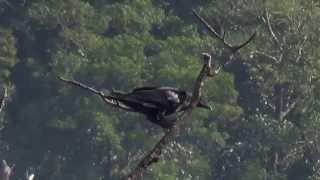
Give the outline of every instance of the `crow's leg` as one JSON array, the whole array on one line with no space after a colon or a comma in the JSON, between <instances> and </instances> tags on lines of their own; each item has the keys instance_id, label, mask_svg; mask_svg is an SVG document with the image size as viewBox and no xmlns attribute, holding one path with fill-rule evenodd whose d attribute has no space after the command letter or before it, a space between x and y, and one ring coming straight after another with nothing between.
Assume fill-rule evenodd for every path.
<instances>
[{"instance_id":1,"label":"crow's leg","mask_svg":"<svg viewBox=\"0 0 320 180\"><path fill-rule=\"evenodd\" d=\"M163 114L165 113L158 113L155 115L147 115L147 117L151 122L160 126L165 129L169 129L173 127L175 123L175 118L173 119L172 120L170 116L170 119Z\"/></svg>"},{"instance_id":2,"label":"crow's leg","mask_svg":"<svg viewBox=\"0 0 320 180\"><path fill-rule=\"evenodd\" d=\"M167 115L167 113L165 112L161 113L159 113L158 116L159 120L164 119L167 121L172 122L170 123L175 123L177 119L177 113L175 113Z\"/></svg>"},{"instance_id":3,"label":"crow's leg","mask_svg":"<svg viewBox=\"0 0 320 180\"><path fill-rule=\"evenodd\" d=\"M164 112L161 112L157 113L156 117L157 121L161 121L165 120L165 113Z\"/></svg>"},{"instance_id":4,"label":"crow's leg","mask_svg":"<svg viewBox=\"0 0 320 180\"><path fill-rule=\"evenodd\" d=\"M176 121L176 117L170 116L165 116L165 113L158 113L156 117L157 121L157 125L158 124L164 128L169 129L167 128L171 128L174 125Z\"/></svg>"}]
</instances>

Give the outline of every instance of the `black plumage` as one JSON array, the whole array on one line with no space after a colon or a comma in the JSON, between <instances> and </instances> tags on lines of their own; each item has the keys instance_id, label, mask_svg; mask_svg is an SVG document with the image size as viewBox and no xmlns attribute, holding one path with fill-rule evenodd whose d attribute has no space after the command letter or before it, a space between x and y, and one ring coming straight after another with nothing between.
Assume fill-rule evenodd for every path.
<instances>
[{"instance_id":1,"label":"black plumage","mask_svg":"<svg viewBox=\"0 0 320 180\"><path fill-rule=\"evenodd\" d=\"M191 99L191 93L185 91L177 88L167 87L141 87L133 90L129 93L116 92L112 92L109 98L115 101L120 104L124 107L126 107L132 111L142 113L152 122L159 125L164 128L168 128L173 125L173 121L168 121L165 117L171 114L185 110L187 106ZM212 109L204 100L200 100L197 106L203 108Z\"/></svg>"}]
</instances>

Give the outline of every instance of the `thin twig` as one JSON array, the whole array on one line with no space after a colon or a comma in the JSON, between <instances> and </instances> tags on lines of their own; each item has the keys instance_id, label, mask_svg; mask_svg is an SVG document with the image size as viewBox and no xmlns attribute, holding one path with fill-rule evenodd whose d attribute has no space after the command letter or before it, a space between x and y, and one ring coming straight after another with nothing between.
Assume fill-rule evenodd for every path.
<instances>
[{"instance_id":1,"label":"thin twig","mask_svg":"<svg viewBox=\"0 0 320 180\"><path fill-rule=\"evenodd\" d=\"M275 33L274 32L273 28L272 27L270 17L271 19L271 15L266 9L265 11L265 16L266 20L265 22L268 28L269 33L270 33L272 38L274 42L279 48L282 52L283 48L282 45L279 40Z\"/></svg>"},{"instance_id":2,"label":"thin twig","mask_svg":"<svg viewBox=\"0 0 320 180\"><path fill-rule=\"evenodd\" d=\"M119 103L118 101L112 100L114 99L110 96L105 95L103 92L96 89L92 87L90 87L78 81L74 80L67 79L62 77L58 76L58 79L68 84L79 87L80 88L88 91L97 95L106 103L112 106L128 111L134 112L134 110L129 107Z\"/></svg>"},{"instance_id":3,"label":"thin twig","mask_svg":"<svg viewBox=\"0 0 320 180\"><path fill-rule=\"evenodd\" d=\"M277 63L278 61L279 60L275 57L271 55L267 54L266 53L261 51L256 50L250 53L253 55L256 55L254 54L258 55L263 56L267 58L272 60Z\"/></svg>"},{"instance_id":4,"label":"thin twig","mask_svg":"<svg viewBox=\"0 0 320 180\"><path fill-rule=\"evenodd\" d=\"M280 116L281 116L280 119L284 119L296 106L299 101L299 99L296 100L289 105L289 107L288 107L284 110L282 110Z\"/></svg>"},{"instance_id":5,"label":"thin twig","mask_svg":"<svg viewBox=\"0 0 320 180\"><path fill-rule=\"evenodd\" d=\"M58 80L59 78L60 80L65 82L79 87L83 89L85 89L103 98L105 98L105 96L103 92L95 89L95 88L90 87L78 81L68 79L58 76Z\"/></svg>"},{"instance_id":6,"label":"thin twig","mask_svg":"<svg viewBox=\"0 0 320 180\"><path fill-rule=\"evenodd\" d=\"M34 180L35 175L32 173L30 175L29 171L26 171L26 180Z\"/></svg>"},{"instance_id":7,"label":"thin twig","mask_svg":"<svg viewBox=\"0 0 320 180\"><path fill-rule=\"evenodd\" d=\"M200 21L214 36L215 37L223 43L223 45L233 53L237 52L239 50L248 44L252 41L256 34L256 32L255 32L250 36L248 40L239 45L232 45L226 41L224 37L224 32L222 36L218 34L216 30L203 18L194 10L193 9L193 13Z\"/></svg>"},{"instance_id":8,"label":"thin twig","mask_svg":"<svg viewBox=\"0 0 320 180\"><path fill-rule=\"evenodd\" d=\"M4 108L6 103L6 102L8 94L7 93L7 88L4 88L4 93L3 94L0 98L0 111L1 113Z\"/></svg>"},{"instance_id":9,"label":"thin twig","mask_svg":"<svg viewBox=\"0 0 320 180\"><path fill-rule=\"evenodd\" d=\"M305 35L304 38L298 49L298 54L295 61L297 63L301 60L303 52L303 49L305 44L308 39L307 35L306 37Z\"/></svg>"}]
</instances>

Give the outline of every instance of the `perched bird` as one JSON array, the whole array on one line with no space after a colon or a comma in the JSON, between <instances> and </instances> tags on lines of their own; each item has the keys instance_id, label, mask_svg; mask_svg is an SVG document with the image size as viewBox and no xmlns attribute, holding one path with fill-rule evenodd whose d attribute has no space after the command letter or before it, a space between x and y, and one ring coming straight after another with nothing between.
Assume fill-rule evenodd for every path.
<instances>
[{"instance_id":1,"label":"perched bird","mask_svg":"<svg viewBox=\"0 0 320 180\"><path fill-rule=\"evenodd\" d=\"M150 121L164 128L169 128L173 125L173 121L168 121L165 117L174 113L179 112L186 110L188 104L190 103L192 94L183 90L177 88L169 87L142 87L134 89L130 93L116 92L112 92L109 98L115 101L123 106L130 108L132 111L141 113L145 115ZM201 98L197 106L202 108L211 109L211 107L203 100Z\"/></svg>"}]
</instances>

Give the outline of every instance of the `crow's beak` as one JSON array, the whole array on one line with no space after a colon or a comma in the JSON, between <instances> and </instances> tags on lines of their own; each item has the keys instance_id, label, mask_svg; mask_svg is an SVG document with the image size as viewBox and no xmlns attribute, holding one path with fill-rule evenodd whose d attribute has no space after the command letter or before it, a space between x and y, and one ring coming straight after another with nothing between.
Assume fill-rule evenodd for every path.
<instances>
[{"instance_id":1,"label":"crow's beak","mask_svg":"<svg viewBox=\"0 0 320 180\"><path fill-rule=\"evenodd\" d=\"M198 107L205 108L211 111L214 109L206 102L202 100L200 100L198 104Z\"/></svg>"}]
</instances>

